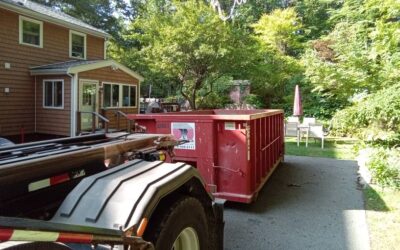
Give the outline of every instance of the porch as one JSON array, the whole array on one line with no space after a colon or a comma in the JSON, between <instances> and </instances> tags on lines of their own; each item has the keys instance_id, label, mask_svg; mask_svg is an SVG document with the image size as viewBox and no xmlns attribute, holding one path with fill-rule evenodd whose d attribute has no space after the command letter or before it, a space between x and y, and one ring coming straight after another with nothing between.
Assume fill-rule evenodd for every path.
<instances>
[{"instance_id":1,"label":"porch","mask_svg":"<svg viewBox=\"0 0 400 250\"><path fill-rule=\"evenodd\" d=\"M140 75L125 67L111 60L105 60L85 61L75 60L73 61L63 62L31 68L31 74L34 78L35 90L35 133L48 134L60 136L75 136L86 132L127 130L131 125L125 114L132 113L138 113L139 107L139 87L140 83L143 79Z\"/></svg>"}]
</instances>

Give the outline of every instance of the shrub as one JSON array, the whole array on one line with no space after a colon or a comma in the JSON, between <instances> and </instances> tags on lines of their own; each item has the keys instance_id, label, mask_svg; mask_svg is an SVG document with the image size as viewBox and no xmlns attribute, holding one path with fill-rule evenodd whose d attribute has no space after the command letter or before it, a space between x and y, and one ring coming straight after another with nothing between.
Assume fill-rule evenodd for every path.
<instances>
[{"instance_id":1,"label":"shrub","mask_svg":"<svg viewBox=\"0 0 400 250\"><path fill-rule=\"evenodd\" d=\"M367 148L360 150L360 155L359 160L361 159L365 165L369 170L372 176L372 180L373 182L382 186L388 186L393 188L400 189L400 148L394 148L390 149L382 147L367 147Z\"/></svg>"},{"instance_id":2,"label":"shrub","mask_svg":"<svg viewBox=\"0 0 400 250\"><path fill-rule=\"evenodd\" d=\"M396 137L400 132L400 84L396 84L388 88L381 90L374 94L370 95L361 101L347 108L337 112L333 118L334 132L339 135L353 135L368 140L385 140L391 137Z\"/></svg>"},{"instance_id":3,"label":"shrub","mask_svg":"<svg viewBox=\"0 0 400 250\"><path fill-rule=\"evenodd\" d=\"M255 107L256 108L265 108L265 104L261 97L255 94L250 94L245 97L245 103L246 103Z\"/></svg>"}]
</instances>

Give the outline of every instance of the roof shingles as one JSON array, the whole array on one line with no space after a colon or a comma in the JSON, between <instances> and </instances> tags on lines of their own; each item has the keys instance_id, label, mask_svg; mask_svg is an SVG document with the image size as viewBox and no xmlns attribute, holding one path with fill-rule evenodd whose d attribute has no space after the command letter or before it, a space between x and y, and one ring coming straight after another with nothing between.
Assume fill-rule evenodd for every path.
<instances>
[{"instance_id":1,"label":"roof shingles","mask_svg":"<svg viewBox=\"0 0 400 250\"><path fill-rule=\"evenodd\" d=\"M21 8L27 9L33 11L42 15L45 15L51 18L57 19L64 22L74 25L76 25L89 30L103 34L105 36L109 36L109 34L102 30L92 26L78 19L66 14L59 10L36 3L28 0L0 0L1 2L5 2Z\"/></svg>"}]
</instances>

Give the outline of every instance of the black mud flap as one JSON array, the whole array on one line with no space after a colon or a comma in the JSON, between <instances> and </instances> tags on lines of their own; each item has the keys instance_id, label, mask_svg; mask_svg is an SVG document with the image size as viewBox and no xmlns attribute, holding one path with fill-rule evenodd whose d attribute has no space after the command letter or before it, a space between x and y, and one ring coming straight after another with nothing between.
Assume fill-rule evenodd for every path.
<instances>
[{"instance_id":1,"label":"black mud flap","mask_svg":"<svg viewBox=\"0 0 400 250\"><path fill-rule=\"evenodd\" d=\"M215 199L213 203L213 210L215 218L215 229L214 227L215 237L214 241L215 243L215 249L218 250L223 250L224 248L224 224L225 226L224 217L224 204L226 200L219 199Z\"/></svg>"}]
</instances>

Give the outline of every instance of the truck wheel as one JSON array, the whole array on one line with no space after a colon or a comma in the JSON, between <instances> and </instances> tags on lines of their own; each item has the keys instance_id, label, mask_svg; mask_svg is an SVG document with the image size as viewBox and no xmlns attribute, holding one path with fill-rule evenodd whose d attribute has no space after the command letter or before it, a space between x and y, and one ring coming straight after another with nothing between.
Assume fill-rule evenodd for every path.
<instances>
[{"instance_id":1,"label":"truck wheel","mask_svg":"<svg viewBox=\"0 0 400 250\"><path fill-rule=\"evenodd\" d=\"M150 237L145 237L155 245L155 250L204 250L209 249L208 241L209 235L206 213L202 204L198 199L186 196L179 199L166 209L162 208L155 212L155 221L150 225L149 230L145 233ZM163 216L157 213L164 211ZM162 206L166 204L161 204Z\"/></svg>"}]
</instances>

